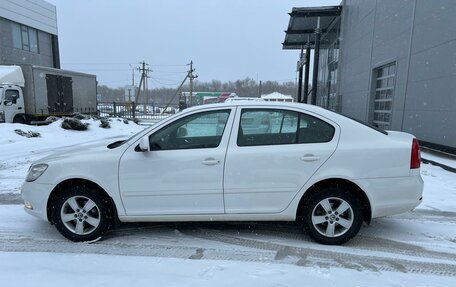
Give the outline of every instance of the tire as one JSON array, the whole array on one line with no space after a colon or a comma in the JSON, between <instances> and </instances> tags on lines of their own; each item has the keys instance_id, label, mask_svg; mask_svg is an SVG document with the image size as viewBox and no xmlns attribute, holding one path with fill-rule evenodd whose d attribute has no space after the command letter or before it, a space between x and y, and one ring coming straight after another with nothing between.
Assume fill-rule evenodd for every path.
<instances>
[{"instance_id":1,"label":"tire","mask_svg":"<svg viewBox=\"0 0 456 287\"><path fill-rule=\"evenodd\" d=\"M303 226L308 235L318 243L329 245L339 245L345 243L354 237L359 231L363 221L361 204L357 197L348 191L335 187L329 187L313 193L306 201L303 210Z\"/></svg>"},{"instance_id":2,"label":"tire","mask_svg":"<svg viewBox=\"0 0 456 287\"><path fill-rule=\"evenodd\" d=\"M27 124L27 120L25 116L26 115L16 115L13 120L13 123L26 124Z\"/></svg>"},{"instance_id":3,"label":"tire","mask_svg":"<svg viewBox=\"0 0 456 287\"><path fill-rule=\"evenodd\" d=\"M100 239L113 225L113 207L109 199L106 199L99 191L87 186L75 186L67 189L59 196L55 198L53 205L52 214L53 222L60 233L68 239L75 242L94 241Z\"/></svg>"}]
</instances>

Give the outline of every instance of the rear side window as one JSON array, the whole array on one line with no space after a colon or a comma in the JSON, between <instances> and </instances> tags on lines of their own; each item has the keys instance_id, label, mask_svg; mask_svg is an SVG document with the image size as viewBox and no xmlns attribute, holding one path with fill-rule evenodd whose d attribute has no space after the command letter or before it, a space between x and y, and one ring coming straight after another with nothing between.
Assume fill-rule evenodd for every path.
<instances>
[{"instance_id":1,"label":"rear side window","mask_svg":"<svg viewBox=\"0 0 456 287\"><path fill-rule=\"evenodd\" d=\"M272 145L327 142L332 140L335 130L333 126L315 117L293 111L273 109L244 109L242 110L237 142L238 146L249 146Z\"/></svg>"}]
</instances>

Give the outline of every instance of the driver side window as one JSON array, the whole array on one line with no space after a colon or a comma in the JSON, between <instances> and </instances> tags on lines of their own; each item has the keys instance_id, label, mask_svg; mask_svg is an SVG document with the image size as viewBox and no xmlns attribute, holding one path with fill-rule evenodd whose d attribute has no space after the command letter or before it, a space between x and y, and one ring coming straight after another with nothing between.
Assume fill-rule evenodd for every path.
<instances>
[{"instance_id":1,"label":"driver side window","mask_svg":"<svg viewBox=\"0 0 456 287\"><path fill-rule=\"evenodd\" d=\"M211 148L215 148L219 146L230 112L230 110L219 110L217 111L203 112L187 116L172 123L156 132L149 137L150 149L153 150L166 150L189 149Z\"/></svg>"},{"instance_id":2,"label":"driver side window","mask_svg":"<svg viewBox=\"0 0 456 287\"><path fill-rule=\"evenodd\" d=\"M19 97L19 91L15 90L6 90L5 94L4 101L11 102L12 104L16 104L17 100Z\"/></svg>"}]
</instances>

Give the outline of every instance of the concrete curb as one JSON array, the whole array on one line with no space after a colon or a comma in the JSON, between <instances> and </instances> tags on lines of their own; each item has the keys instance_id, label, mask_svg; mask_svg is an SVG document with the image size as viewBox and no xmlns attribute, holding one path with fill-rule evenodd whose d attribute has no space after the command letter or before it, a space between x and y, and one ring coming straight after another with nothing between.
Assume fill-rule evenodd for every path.
<instances>
[{"instance_id":1,"label":"concrete curb","mask_svg":"<svg viewBox=\"0 0 456 287\"><path fill-rule=\"evenodd\" d=\"M451 167L441 163L431 160L423 158L421 158L421 161L426 164L430 164L441 167L441 168L450 172L456 173L456 168Z\"/></svg>"}]
</instances>

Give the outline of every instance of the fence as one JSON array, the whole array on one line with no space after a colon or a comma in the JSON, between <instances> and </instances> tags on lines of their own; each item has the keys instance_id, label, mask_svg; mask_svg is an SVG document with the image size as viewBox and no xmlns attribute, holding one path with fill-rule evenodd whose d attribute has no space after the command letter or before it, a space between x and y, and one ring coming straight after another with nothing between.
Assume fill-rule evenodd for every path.
<instances>
[{"instance_id":1,"label":"fence","mask_svg":"<svg viewBox=\"0 0 456 287\"><path fill-rule=\"evenodd\" d=\"M162 109L151 105L142 104L138 105L133 102L129 103L121 102L100 102L96 105L100 116L119 117L135 120L140 120L151 121L155 122L166 118L175 113L175 109L171 109L170 111L162 113Z\"/></svg>"}]
</instances>

